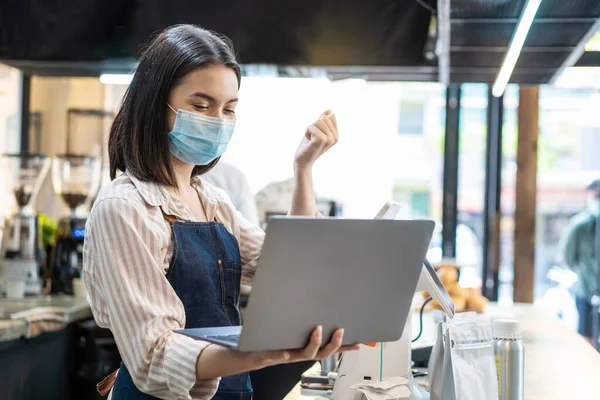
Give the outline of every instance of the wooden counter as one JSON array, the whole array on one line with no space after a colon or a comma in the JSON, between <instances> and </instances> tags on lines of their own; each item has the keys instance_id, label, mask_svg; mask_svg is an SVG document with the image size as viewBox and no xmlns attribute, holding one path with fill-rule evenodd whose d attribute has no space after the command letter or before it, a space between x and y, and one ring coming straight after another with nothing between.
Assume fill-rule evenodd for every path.
<instances>
[{"instance_id":1,"label":"wooden counter","mask_svg":"<svg viewBox=\"0 0 600 400\"><path fill-rule=\"evenodd\" d=\"M551 315L546 311L530 305L518 304L508 308L494 306L488 310L488 315L510 313L520 320L525 350L525 400L569 400L600 399L600 355L580 336L566 327L558 318Z\"/></svg>"},{"instance_id":2,"label":"wooden counter","mask_svg":"<svg viewBox=\"0 0 600 400\"><path fill-rule=\"evenodd\" d=\"M497 305L490 305L486 313L486 317L494 315L512 315L520 321L525 349L525 400L575 400L600 399L600 356L581 336L569 329L556 317L544 310L529 304L516 304L509 307L501 307ZM430 315L424 317L424 332L435 332L433 319ZM313 398L300 396L299 386L284 399L291 400Z\"/></svg>"},{"instance_id":3,"label":"wooden counter","mask_svg":"<svg viewBox=\"0 0 600 400\"><path fill-rule=\"evenodd\" d=\"M92 314L86 299L63 295L57 295L55 296L43 296L32 298L27 298L20 300L12 300L4 298L0 298L0 342L18 339L26 334L27 330L27 324L25 320L14 319L10 319L10 315L15 313L40 307L55 307L64 308L67 323L72 323L91 318Z\"/></svg>"}]
</instances>

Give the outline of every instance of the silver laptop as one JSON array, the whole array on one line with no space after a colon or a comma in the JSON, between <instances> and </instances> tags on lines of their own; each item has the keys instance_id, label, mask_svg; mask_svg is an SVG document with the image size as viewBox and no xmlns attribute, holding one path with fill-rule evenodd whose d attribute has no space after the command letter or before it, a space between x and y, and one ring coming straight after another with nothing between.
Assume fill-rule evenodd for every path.
<instances>
[{"instance_id":1,"label":"silver laptop","mask_svg":"<svg viewBox=\"0 0 600 400\"><path fill-rule=\"evenodd\" d=\"M301 348L307 345L311 332L319 325L323 326L323 346L337 328L345 328L344 344L397 341L401 336L434 228L434 222L427 220L362 220L315 218L274 217L270 221L248 304L244 316L243 326L189 329L179 330L178 333L243 351L257 351Z\"/></svg>"}]
</instances>

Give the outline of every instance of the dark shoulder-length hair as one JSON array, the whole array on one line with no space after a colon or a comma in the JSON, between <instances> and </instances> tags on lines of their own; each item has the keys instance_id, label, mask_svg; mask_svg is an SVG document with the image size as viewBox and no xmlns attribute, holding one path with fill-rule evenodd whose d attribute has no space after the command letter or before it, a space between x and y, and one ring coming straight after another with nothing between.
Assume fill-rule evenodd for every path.
<instances>
[{"instance_id":1,"label":"dark shoulder-length hair","mask_svg":"<svg viewBox=\"0 0 600 400\"><path fill-rule=\"evenodd\" d=\"M154 39L140 57L138 66L110 131L109 143L110 177L114 180L118 171L127 172L139 179L173 187L177 186L171 162L166 111L170 90L184 77L195 69L210 65L221 65L230 68L236 73L239 85L241 78L241 72L234 53L232 42L227 38L193 25L176 25L166 29ZM194 167L193 175L203 174L215 166L218 158L207 165Z\"/></svg>"}]
</instances>

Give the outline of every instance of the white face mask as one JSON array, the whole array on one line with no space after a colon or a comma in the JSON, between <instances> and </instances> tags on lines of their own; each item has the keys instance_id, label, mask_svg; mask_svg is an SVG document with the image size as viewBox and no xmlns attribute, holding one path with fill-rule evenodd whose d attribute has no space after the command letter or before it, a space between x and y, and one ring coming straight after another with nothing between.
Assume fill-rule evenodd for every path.
<instances>
[{"instance_id":1,"label":"white face mask","mask_svg":"<svg viewBox=\"0 0 600 400\"><path fill-rule=\"evenodd\" d=\"M169 132L170 146L171 153L180 160L192 165L207 165L224 153L232 137L236 121L205 116L200 114L184 110L175 111L169 104L168 106L176 115L173 130Z\"/></svg>"},{"instance_id":2,"label":"white face mask","mask_svg":"<svg viewBox=\"0 0 600 400\"><path fill-rule=\"evenodd\" d=\"M592 214L597 217L600 216L600 198L599 198L592 197L588 199L588 211Z\"/></svg>"}]
</instances>

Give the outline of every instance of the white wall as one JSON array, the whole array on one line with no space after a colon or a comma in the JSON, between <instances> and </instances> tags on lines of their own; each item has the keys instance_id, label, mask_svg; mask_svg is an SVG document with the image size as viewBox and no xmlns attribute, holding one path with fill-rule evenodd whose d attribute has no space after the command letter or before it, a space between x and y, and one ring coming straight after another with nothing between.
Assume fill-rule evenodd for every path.
<instances>
[{"instance_id":1,"label":"white wall","mask_svg":"<svg viewBox=\"0 0 600 400\"><path fill-rule=\"evenodd\" d=\"M120 107L123 98L127 89L128 85L104 85L103 89L104 91L104 109L107 111L112 111L116 117L116 115ZM108 137L111 129L106 130L105 145L105 151L103 157L103 164L104 162L102 177L102 182L101 187L110 182L110 167L108 153Z\"/></svg>"},{"instance_id":2,"label":"white wall","mask_svg":"<svg viewBox=\"0 0 600 400\"><path fill-rule=\"evenodd\" d=\"M19 151L20 143L20 103L21 99L20 80L21 75L19 70L0 64L0 154L5 153L14 153ZM0 167L0 224L3 217L9 215L14 205L14 199L9 187L7 173L4 169Z\"/></svg>"},{"instance_id":3,"label":"white wall","mask_svg":"<svg viewBox=\"0 0 600 400\"><path fill-rule=\"evenodd\" d=\"M42 118L41 153L50 156L66 153L67 112L68 108L93 109L104 109L104 86L100 83L98 78L56 78L34 77L32 81L31 110L41 112ZM37 199L36 206L38 212L45 213L54 217L60 217L69 211L62 201L54 193L51 182L50 172L43 184Z\"/></svg>"}]
</instances>

